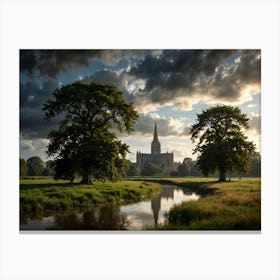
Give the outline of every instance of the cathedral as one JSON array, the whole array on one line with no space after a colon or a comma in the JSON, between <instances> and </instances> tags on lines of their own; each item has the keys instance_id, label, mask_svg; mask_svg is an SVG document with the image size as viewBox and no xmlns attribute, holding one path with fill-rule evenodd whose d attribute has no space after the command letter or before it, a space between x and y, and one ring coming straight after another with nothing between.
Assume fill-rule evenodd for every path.
<instances>
[{"instance_id":1,"label":"cathedral","mask_svg":"<svg viewBox=\"0 0 280 280\"><path fill-rule=\"evenodd\" d=\"M161 153L161 147L160 143L158 139L157 131L157 127L155 123L154 133L154 137L153 140L151 144L151 154L141 153L142 152L137 152L136 157L136 165L140 172L143 168L145 164L149 162L161 168L165 168L166 172L169 173L174 169L174 157L173 152L169 153L169 152L165 153Z\"/></svg>"}]
</instances>

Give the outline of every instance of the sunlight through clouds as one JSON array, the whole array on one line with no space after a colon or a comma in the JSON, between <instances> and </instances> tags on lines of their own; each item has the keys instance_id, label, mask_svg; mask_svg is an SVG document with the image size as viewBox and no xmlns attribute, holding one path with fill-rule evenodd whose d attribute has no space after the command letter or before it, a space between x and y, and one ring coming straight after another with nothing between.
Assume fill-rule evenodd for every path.
<instances>
[{"instance_id":1,"label":"sunlight through clouds","mask_svg":"<svg viewBox=\"0 0 280 280\"><path fill-rule=\"evenodd\" d=\"M155 122L157 123L159 138L165 150L174 150L175 160L180 161L187 156L191 157L193 146L191 142L189 133L191 125L195 123L196 115L206 108L220 104L242 107L242 112L249 115L251 129L247 131L259 148L260 140L260 76L261 54L260 50L20 50L20 86L21 156L25 158L37 149L46 161L45 152L48 132L56 127L56 122L45 123L42 108L45 102L52 97L54 89L78 79L87 83L95 81L114 84L123 93L125 101L132 102L140 116L135 125L135 131L131 136L123 135L122 140L129 144L131 153L128 157L134 162L137 149L149 152Z\"/></svg>"}]
</instances>

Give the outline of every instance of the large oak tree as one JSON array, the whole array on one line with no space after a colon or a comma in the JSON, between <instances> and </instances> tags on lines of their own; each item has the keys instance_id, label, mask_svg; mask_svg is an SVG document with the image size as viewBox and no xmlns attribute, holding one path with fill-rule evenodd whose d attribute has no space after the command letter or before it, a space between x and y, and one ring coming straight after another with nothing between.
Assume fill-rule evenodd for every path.
<instances>
[{"instance_id":1,"label":"large oak tree","mask_svg":"<svg viewBox=\"0 0 280 280\"><path fill-rule=\"evenodd\" d=\"M249 141L243 130L249 128L248 118L239 108L230 106L216 106L203 111L202 113L197 115L197 122L192 127L190 132L192 141L199 140L193 152L198 154L197 164L202 173L207 176L214 173L217 169L219 172L219 181L226 181L226 172L233 172L235 171L244 173L248 172L250 165L250 155L255 154L255 145Z\"/></svg>"},{"instance_id":2,"label":"large oak tree","mask_svg":"<svg viewBox=\"0 0 280 280\"><path fill-rule=\"evenodd\" d=\"M116 133L129 133L133 130L133 126L138 116L132 104L125 101L123 97L123 93L117 89L114 85L95 82L89 84L79 81L54 90L53 94L54 100L49 100L44 106L45 115L47 120L58 115L62 116L58 130L54 130L49 133L49 137L50 142L48 146L47 155L55 157L55 178L69 179L73 180L75 172L79 171L82 175L82 184L92 184L91 176L98 180L115 180L119 178L119 173L124 169L126 162L125 158L129 147L117 138Z\"/></svg>"}]
</instances>

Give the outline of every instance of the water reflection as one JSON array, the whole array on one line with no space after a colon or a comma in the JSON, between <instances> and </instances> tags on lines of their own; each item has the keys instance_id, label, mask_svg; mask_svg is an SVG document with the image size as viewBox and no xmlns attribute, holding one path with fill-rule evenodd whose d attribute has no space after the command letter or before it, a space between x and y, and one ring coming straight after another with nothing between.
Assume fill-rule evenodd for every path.
<instances>
[{"instance_id":1,"label":"water reflection","mask_svg":"<svg viewBox=\"0 0 280 280\"><path fill-rule=\"evenodd\" d=\"M151 202L151 206L153 213L154 221L156 226L158 223L158 217L161 204L161 196L159 196L157 197L152 199Z\"/></svg>"},{"instance_id":2,"label":"water reflection","mask_svg":"<svg viewBox=\"0 0 280 280\"><path fill-rule=\"evenodd\" d=\"M151 207L153 212L154 220L154 224L157 225L158 225L158 222L159 212L161 208L161 202L163 198L166 198L168 202L169 197L172 200L174 200L174 192L176 188L173 186L166 187L168 186L166 186L162 191L160 195L157 197L152 199L151 202Z\"/></svg>"},{"instance_id":3,"label":"water reflection","mask_svg":"<svg viewBox=\"0 0 280 280\"><path fill-rule=\"evenodd\" d=\"M165 222L164 214L174 205L184 201L195 200L199 199L199 195L184 189L173 186L163 186L163 190L158 196L151 199L127 205L109 205L99 208L92 208L86 211L67 214L59 213L55 215L46 217L38 216L40 217L21 217L21 221L20 230L40 230L44 229L51 230L126 230L141 230L148 226L156 226Z\"/></svg>"},{"instance_id":4,"label":"water reflection","mask_svg":"<svg viewBox=\"0 0 280 280\"><path fill-rule=\"evenodd\" d=\"M89 230L93 229L98 230L121 230L125 229L128 225L125 215L122 214L119 207L107 206L98 209L90 210L80 213L75 213L71 215L67 216L55 216L54 225L47 229L62 229L83 230Z\"/></svg>"}]
</instances>

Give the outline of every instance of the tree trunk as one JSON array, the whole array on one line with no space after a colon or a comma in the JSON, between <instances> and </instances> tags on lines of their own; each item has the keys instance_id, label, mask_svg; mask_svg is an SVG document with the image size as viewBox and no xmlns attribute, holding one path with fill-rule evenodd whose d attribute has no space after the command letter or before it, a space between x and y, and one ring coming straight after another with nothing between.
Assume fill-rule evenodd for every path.
<instances>
[{"instance_id":1,"label":"tree trunk","mask_svg":"<svg viewBox=\"0 0 280 280\"><path fill-rule=\"evenodd\" d=\"M83 170L83 175L81 183L82 184L90 185L93 184L92 179L91 181L90 175L88 170Z\"/></svg>"},{"instance_id":2,"label":"tree trunk","mask_svg":"<svg viewBox=\"0 0 280 280\"><path fill-rule=\"evenodd\" d=\"M220 169L219 172L219 182L226 182L225 171L224 169Z\"/></svg>"}]
</instances>

